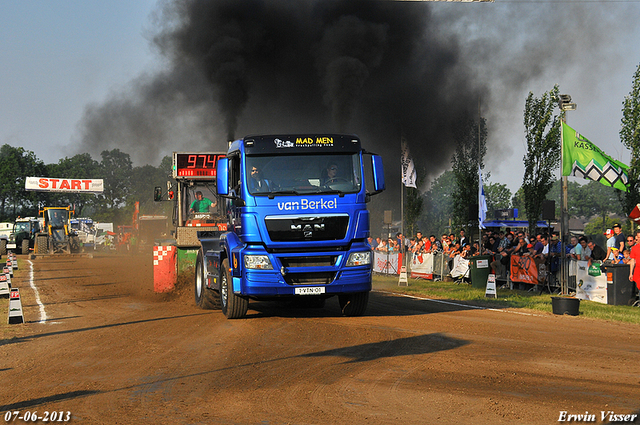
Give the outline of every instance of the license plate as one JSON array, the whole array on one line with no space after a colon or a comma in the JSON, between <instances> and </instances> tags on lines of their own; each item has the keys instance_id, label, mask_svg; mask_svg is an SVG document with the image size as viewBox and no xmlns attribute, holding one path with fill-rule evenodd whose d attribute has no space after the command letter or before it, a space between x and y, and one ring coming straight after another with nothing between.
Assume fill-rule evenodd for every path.
<instances>
[{"instance_id":1,"label":"license plate","mask_svg":"<svg viewBox=\"0 0 640 425\"><path fill-rule=\"evenodd\" d=\"M325 292L325 288L323 287L296 287L294 290L296 295L317 295L324 294Z\"/></svg>"},{"instance_id":2,"label":"license plate","mask_svg":"<svg viewBox=\"0 0 640 425\"><path fill-rule=\"evenodd\" d=\"M6 245L7 249L16 249L16 244L14 243L9 243Z\"/></svg>"}]
</instances>

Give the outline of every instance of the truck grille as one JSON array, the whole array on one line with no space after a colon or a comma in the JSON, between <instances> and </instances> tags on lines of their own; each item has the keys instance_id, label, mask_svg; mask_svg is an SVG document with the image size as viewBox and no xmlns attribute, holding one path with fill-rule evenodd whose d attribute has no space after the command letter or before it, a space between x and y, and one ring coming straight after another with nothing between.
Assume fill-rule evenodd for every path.
<instances>
[{"instance_id":1,"label":"truck grille","mask_svg":"<svg viewBox=\"0 0 640 425\"><path fill-rule=\"evenodd\" d=\"M324 256L310 257L296 257L280 258L280 261L283 266L287 268L306 267L315 267L334 266L338 257L336 256Z\"/></svg>"},{"instance_id":2,"label":"truck grille","mask_svg":"<svg viewBox=\"0 0 640 425\"><path fill-rule=\"evenodd\" d=\"M349 216L345 214L326 216L322 215L314 216L292 216L266 217L265 222L270 239L275 242L316 241L339 240L345 239L349 221Z\"/></svg>"},{"instance_id":3,"label":"truck grille","mask_svg":"<svg viewBox=\"0 0 640 425\"><path fill-rule=\"evenodd\" d=\"M287 284L292 285L327 285L331 283L334 279L336 274L335 272L315 272L313 273L288 273L284 275L284 279Z\"/></svg>"}]
</instances>

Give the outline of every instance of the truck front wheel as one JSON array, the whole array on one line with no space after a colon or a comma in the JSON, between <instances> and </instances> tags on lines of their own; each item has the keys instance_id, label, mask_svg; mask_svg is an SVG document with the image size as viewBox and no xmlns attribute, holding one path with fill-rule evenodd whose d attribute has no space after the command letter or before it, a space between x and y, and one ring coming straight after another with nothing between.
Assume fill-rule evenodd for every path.
<instances>
[{"instance_id":1,"label":"truck front wheel","mask_svg":"<svg viewBox=\"0 0 640 425\"><path fill-rule=\"evenodd\" d=\"M369 296L369 291L363 292L346 294L342 294L338 296L339 304L341 309L344 316L362 316L366 310Z\"/></svg>"},{"instance_id":2,"label":"truck front wheel","mask_svg":"<svg viewBox=\"0 0 640 425\"><path fill-rule=\"evenodd\" d=\"M197 256L195 270L195 301L198 306L203 309L220 309L220 295L213 290L206 287L206 281L207 277L205 271L205 266L202 251L199 251Z\"/></svg>"},{"instance_id":3,"label":"truck front wheel","mask_svg":"<svg viewBox=\"0 0 640 425\"><path fill-rule=\"evenodd\" d=\"M220 292L222 308L222 311L228 319L232 319L241 318L245 316L248 309L248 299L234 294L232 286L232 279L229 267L229 263L228 259L224 259L222 263L222 274L220 288Z\"/></svg>"},{"instance_id":4,"label":"truck front wheel","mask_svg":"<svg viewBox=\"0 0 640 425\"><path fill-rule=\"evenodd\" d=\"M3 239L0 239L0 256L8 254L7 253L7 249L6 244L7 246L7 240Z\"/></svg>"},{"instance_id":5,"label":"truck front wheel","mask_svg":"<svg viewBox=\"0 0 640 425\"><path fill-rule=\"evenodd\" d=\"M26 238L22 240L21 245L21 252L24 256L25 255L29 254L29 239L26 239Z\"/></svg>"}]
</instances>

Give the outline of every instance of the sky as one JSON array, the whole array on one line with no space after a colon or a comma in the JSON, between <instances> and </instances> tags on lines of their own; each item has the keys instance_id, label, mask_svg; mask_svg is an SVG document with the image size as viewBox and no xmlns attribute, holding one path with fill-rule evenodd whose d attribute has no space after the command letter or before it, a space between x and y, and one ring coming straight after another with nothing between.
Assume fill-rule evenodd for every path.
<instances>
[{"instance_id":1,"label":"sky","mask_svg":"<svg viewBox=\"0 0 640 425\"><path fill-rule=\"evenodd\" d=\"M632 78L640 62L640 1L548 1L544 0L504 1L497 0L493 3L430 3L430 20L437 23L438 32L431 37L455 39L461 63L469 79L481 81L480 109L488 124L489 140L484 172L491 172L490 182L505 184L514 192L521 186L524 169L522 161L525 151L523 113L525 98L530 91L539 96L559 83L561 93L570 94L578 109L567 113L568 123L611 156L628 164L629 154L619 141L622 103L631 90ZM150 76L163 75L170 61L151 40L159 33L161 4L151 0L122 1L70 0L0 0L0 143L31 150L46 163L53 163L66 156L73 156L85 149L87 111L106 111L103 106L124 98ZM131 157L137 166L147 162L157 166L159 157L185 149L177 142L158 145L153 152L139 152ZM429 162L428 181L446 169L450 158L445 157ZM248 126L240 113L237 132L250 131L259 132ZM411 148L420 158L430 154L419 145ZM127 146L115 145L104 149L117 147L128 153ZM180 120L188 132L189 120ZM91 152L95 160L100 158L97 150ZM253 107L249 101L247 111Z\"/></svg>"}]
</instances>

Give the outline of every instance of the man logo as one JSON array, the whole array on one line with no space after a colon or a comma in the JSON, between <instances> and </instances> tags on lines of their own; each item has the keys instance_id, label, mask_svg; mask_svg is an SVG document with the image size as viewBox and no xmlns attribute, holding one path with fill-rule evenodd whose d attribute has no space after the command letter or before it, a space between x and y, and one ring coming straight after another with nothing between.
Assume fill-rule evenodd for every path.
<instances>
[{"instance_id":1,"label":"man logo","mask_svg":"<svg viewBox=\"0 0 640 425\"><path fill-rule=\"evenodd\" d=\"M318 223L316 224L305 224L304 226L301 224L291 224L291 230L295 232L299 231L302 232L305 238L311 238L314 231L324 231L325 227L324 223Z\"/></svg>"}]
</instances>

